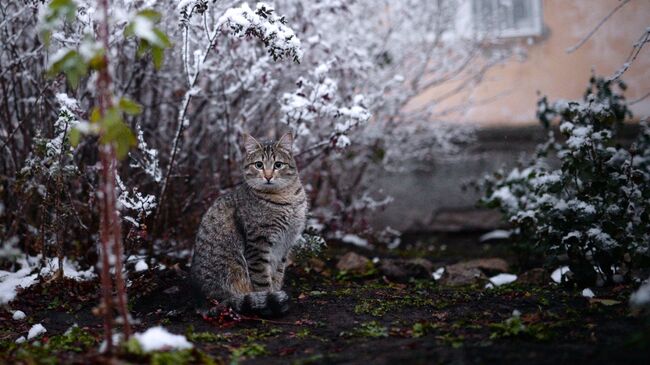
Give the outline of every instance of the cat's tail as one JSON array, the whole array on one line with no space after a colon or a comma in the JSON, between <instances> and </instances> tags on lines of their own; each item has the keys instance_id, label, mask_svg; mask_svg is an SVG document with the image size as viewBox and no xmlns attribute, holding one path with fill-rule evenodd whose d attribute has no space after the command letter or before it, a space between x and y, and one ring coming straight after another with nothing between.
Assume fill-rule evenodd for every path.
<instances>
[{"instance_id":1,"label":"cat's tail","mask_svg":"<svg viewBox=\"0 0 650 365\"><path fill-rule=\"evenodd\" d=\"M265 317L275 317L283 315L289 310L289 297L286 292L279 290L280 291L266 292L254 292L236 295L229 298L224 303L232 308L237 312L244 314L253 314Z\"/></svg>"}]
</instances>

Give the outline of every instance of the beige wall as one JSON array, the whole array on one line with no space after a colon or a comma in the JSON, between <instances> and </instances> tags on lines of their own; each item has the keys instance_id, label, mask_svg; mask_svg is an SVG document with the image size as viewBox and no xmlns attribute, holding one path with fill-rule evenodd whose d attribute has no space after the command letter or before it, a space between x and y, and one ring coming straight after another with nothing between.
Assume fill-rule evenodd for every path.
<instances>
[{"instance_id":1,"label":"beige wall","mask_svg":"<svg viewBox=\"0 0 650 365\"><path fill-rule=\"evenodd\" d=\"M454 105L469 99L479 104L466 113L447 116L443 119L482 124L523 124L535 122L535 108L538 91L549 96L550 100L581 98L593 67L598 75L611 75L624 63L633 45L650 24L650 0L633 0L618 12L594 34L592 38L574 53L567 54L566 49L575 44L606 15L619 4L620 0L543 0L545 34L530 44L520 40L527 54L523 60L511 60L490 70L481 84L465 94L447 102L442 107ZM623 77L629 88L626 94L628 100L635 100L650 92L650 45L648 43L632 66ZM650 117L650 97L632 106L635 118ZM418 99L418 103L425 103L440 94L442 90L431 90ZM481 105L481 100L488 100L500 95L489 103Z\"/></svg>"}]
</instances>

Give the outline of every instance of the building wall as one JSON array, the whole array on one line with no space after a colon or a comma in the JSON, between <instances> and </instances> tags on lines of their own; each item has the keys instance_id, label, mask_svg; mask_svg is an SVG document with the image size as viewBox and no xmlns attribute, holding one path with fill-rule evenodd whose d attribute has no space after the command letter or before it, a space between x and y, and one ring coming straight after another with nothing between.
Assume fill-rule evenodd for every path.
<instances>
[{"instance_id":1,"label":"building wall","mask_svg":"<svg viewBox=\"0 0 650 365\"><path fill-rule=\"evenodd\" d=\"M539 92L549 96L550 100L581 98L593 68L598 75L611 75L622 66L629 54L633 45L650 25L650 0L633 0L621 9L595 33L591 39L575 52L568 54L565 49L576 44L612 10L619 4L621 0L542 0L544 29L544 35L536 38L514 40L527 50L522 60L513 59L488 71L482 83L477 87L444 103L441 108L462 103L467 99L478 103L467 113L446 116L449 120L483 124L526 124L535 122L535 107ZM650 44L646 46L622 79L630 86L626 94L628 100L635 100L650 92ZM650 115L650 97L633 105L632 110L637 118L642 118ZM445 91L438 89L425 93L417 100L417 104L424 103ZM490 103L480 104L485 100L494 99Z\"/></svg>"}]
</instances>

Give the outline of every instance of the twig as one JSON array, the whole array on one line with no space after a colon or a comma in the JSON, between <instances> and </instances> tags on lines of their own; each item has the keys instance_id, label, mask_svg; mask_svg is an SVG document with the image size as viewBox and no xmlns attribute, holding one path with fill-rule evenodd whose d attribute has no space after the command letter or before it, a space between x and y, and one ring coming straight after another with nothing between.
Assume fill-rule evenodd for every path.
<instances>
[{"instance_id":1,"label":"twig","mask_svg":"<svg viewBox=\"0 0 650 365\"><path fill-rule=\"evenodd\" d=\"M643 48L650 40L650 27L647 27L639 39L633 46L631 51L623 65L620 69L616 71L613 75L608 78L609 81L614 81L618 79L630 68L632 64L636 59Z\"/></svg>"},{"instance_id":2,"label":"twig","mask_svg":"<svg viewBox=\"0 0 650 365\"><path fill-rule=\"evenodd\" d=\"M623 0L620 4L616 6L613 10L598 23L595 28L594 28L583 38L575 45L566 49L566 53L570 54L577 50L589 40L605 22L606 22L617 12L631 0Z\"/></svg>"}]
</instances>

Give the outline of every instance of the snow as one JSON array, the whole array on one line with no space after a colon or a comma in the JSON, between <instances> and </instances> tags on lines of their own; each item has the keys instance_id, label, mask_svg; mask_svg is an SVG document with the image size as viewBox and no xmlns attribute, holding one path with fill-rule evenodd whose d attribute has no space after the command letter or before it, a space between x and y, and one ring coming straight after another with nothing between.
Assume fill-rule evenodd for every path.
<instances>
[{"instance_id":1,"label":"snow","mask_svg":"<svg viewBox=\"0 0 650 365\"><path fill-rule=\"evenodd\" d=\"M557 283L561 283L562 281L562 277L568 273L570 271L568 266L562 266L553 271L551 275L552 280Z\"/></svg>"},{"instance_id":2,"label":"snow","mask_svg":"<svg viewBox=\"0 0 650 365\"><path fill-rule=\"evenodd\" d=\"M511 233L510 231L504 230L494 230L492 231L487 233L480 236L479 241L482 242L493 240L495 240L506 239L510 237Z\"/></svg>"},{"instance_id":3,"label":"snow","mask_svg":"<svg viewBox=\"0 0 650 365\"><path fill-rule=\"evenodd\" d=\"M367 247L368 245L368 241L356 235L352 234L345 234L341 239L343 242L352 244L361 247Z\"/></svg>"},{"instance_id":4,"label":"snow","mask_svg":"<svg viewBox=\"0 0 650 365\"><path fill-rule=\"evenodd\" d=\"M445 271L445 269L446 268L443 267L439 268L435 271L432 274L433 279L436 280L440 280Z\"/></svg>"},{"instance_id":5,"label":"snow","mask_svg":"<svg viewBox=\"0 0 650 365\"><path fill-rule=\"evenodd\" d=\"M589 288L584 288L581 293L583 297L589 298L593 298L595 295L593 291Z\"/></svg>"},{"instance_id":6,"label":"snow","mask_svg":"<svg viewBox=\"0 0 650 365\"><path fill-rule=\"evenodd\" d=\"M36 282L37 274L31 274L32 267L26 258L20 258L17 263L22 267L18 271L12 272L0 270L0 304L6 304L15 298L16 294L16 289L19 287L25 288L30 286Z\"/></svg>"},{"instance_id":7,"label":"snow","mask_svg":"<svg viewBox=\"0 0 650 365\"><path fill-rule=\"evenodd\" d=\"M22 320L26 318L26 314L22 311L21 310L17 310L13 312L12 319L18 321Z\"/></svg>"},{"instance_id":8,"label":"snow","mask_svg":"<svg viewBox=\"0 0 650 365\"><path fill-rule=\"evenodd\" d=\"M517 280L517 275L505 273L501 273L492 277L489 279L490 283L494 285L495 286L499 286L511 283Z\"/></svg>"},{"instance_id":9,"label":"snow","mask_svg":"<svg viewBox=\"0 0 650 365\"><path fill-rule=\"evenodd\" d=\"M16 262L21 268L14 272L0 270L0 304L5 304L13 300L16 295L17 287L26 288L37 282L37 273L32 274L40 260L40 255L33 257L21 255ZM83 271L78 270L75 264L64 257L63 266L64 276L77 280L89 280L96 276L92 267L87 270ZM53 274L58 268L58 258L48 258L40 272L41 276L47 276Z\"/></svg>"},{"instance_id":10,"label":"snow","mask_svg":"<svg viewBox=\"0 0 650 365\"><path fill-rule=\"evenodd\" d=\"M144 352L167 350L177 350L190 349L194 346L182 335L176 335L169 332L161 326L157 326L149 329L143 333L137 333L133 336L140 344Z\"/></svg>"},{"instance_id":11,"label":"snow","mask_svg":"<svg viewBox=\"0 0 650 365\"><path fill-rule=\"evenodd\" d=\"M27 339L23 336L21 336L15 340L16 345L17 344L21 344L25 342L26 340Z\"/></svg>"},{"instance_id":12,"label":"snow","mask_svg":"<svg viewBox=\"0 0 650 365\"><path fill-rule=\"evenodd\" d=\"M632 294L630 298L630 302L631 306L637 308L646 307L650 306L650 282L647 282L641 286L637 291Z\"/></svg>"},{"instance_id":13,"label":"snow","mask_svg":"<svg viewBox=\"0 0 650 365\"><path fill-rule=\"evenodd\" d=\"M72 263L68 258L63 258L63 270L64 276L72 279L84 281L86 280L90 280L96 277L96 275L94 272L94 268L92 267L84 271L79 271L76 264ZM58 270L59 260L58 258L48 258L44 266L40 272L41 276L48 276L54 274Z\"/></svg>"},{"instance_id":14,"label":"snow","mask_svg":"<svg viewBox=\"0 0 650 365\"><path fill-rule=\"evenodd\" d=\"M31 327L28 333L27 339L30 340L39 336L43 334L47 331L43 325L39 323L40 324L36 324Z\"/></svg>"},{"instance_id":15,"label":"snow","mask_svg":"<svg viewBox=\"0 0 650 365\"><path fill-rule=\"evenodd\" d=\"M138 272L145 271L149 268L147 264L144 260L143 261L142 259L138 261L135 266L135 271Z\"/></svg>"},{"instance_id":16,"label":"snow","mask_svg":"<svg viewBox=\"0 0 650 365\"><path fill-rule=\"evenodd\" d=\"M504 207L510 210L516 210L519 204L517 199L511 192L509 186L504 186L493 192L492 196L491 196L490 200L494 200L498 199Z\"/></svg>"},{"instance_id":17,"label":"snow","mask_svg":"<svg viewBox=\"0 0 650 365\"><path fill-rule=\"evenodd\" d=\"M218 20L216 28L220 28L225 25L228 26L234 35L243 36L252 34L258 36L265 44L271 55L275 58L280 58L285 55L292 58L299 63L304 53L301 47L301 42L295 34L292 29L283 24L283 18L275 15L273 6L261 2L256 5L254 12L247 3L243 3L238 7L228 9Z\"/></svg>"}]
</instances>

